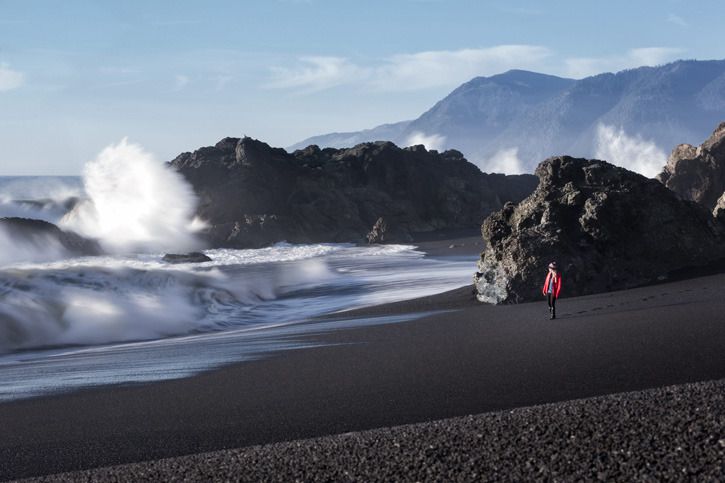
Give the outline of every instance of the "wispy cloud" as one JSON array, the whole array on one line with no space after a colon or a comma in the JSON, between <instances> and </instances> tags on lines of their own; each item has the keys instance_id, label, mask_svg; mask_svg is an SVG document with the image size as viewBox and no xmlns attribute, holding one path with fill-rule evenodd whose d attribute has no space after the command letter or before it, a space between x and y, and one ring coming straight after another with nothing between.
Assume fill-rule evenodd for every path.
<instances>
[{"instance_id":1,"label":"wispy cloud","mask_svg":"<svg viewBox=\"0 0 725 483\"><path fill-rule=\"evenodd\" d=\"M219 75L214 78L215 84L215 89L216 91L220 91L224 89L228 83L232 81L234 77L230 75Z\"/></svg>"},{"instance_id":2,"label":"wispy cloud","mask_svg":"<svg viewBox=\"0 0 725 483\"><path fill-rule=\"evenodd\" d=\"M544 61L551 56L551 51L544 47L532 45L502 45L494 47L448 51L427 51L410 54L398 54L364 66L343 57L303 57L298 60L298 65L294 67L273 67L273 76L267 87L276 88L295 88L308 91L318 91L345 84L356 84L377 90L392 91L406 91L440 87L451 87L466 81L475 76L495 74L513 68L535 69L544 67Z\"/></svg>"},{"instance_id":3,"label":"wispy cloud","mask_svg":"<svg viewBox=\"0 0 725 483\"><path fill-rule=\"evenodd\" d=\"M292 89L304 93L316 92L343 85L352 85L378 91L412 91L445 87L454 87L475 77L493 75L512 69L526 69L579 78L606 72L615 72L634 67L659 65L676 59L685 51L679 48L665 47L649 47L632 49L622 54L597 57L580 57L562 58L547 47L534 45L500 45L484 48L474 48L455 50L425 51L416 53L395 55L363 65L345 57L321 56L310 56L297 59L296 64L289 67L272 67L272 76L265 87L283 89Z\"/></svg>"},{"instance_id":4,"label":"wispy cloud","mask_svg":"<svg viewBox=\"0 0 725 483\"><path fill-rule=\"evenodd\" d=\"M21 87L25 81L25 77L23 73L10 68L8 64L0 63L0 92L9 91Z\"/></svg>"},{"instance_id":5,"label":"wispy cloud","mask_svg":"<svg viewBox=\"0 0 725 483\"><path fill-rule=\"evenodd\" d=\"M115 88L132 86L137 85L142 83L144 80L136 78L132 79L118 80L114 81L100 84L99 87L104 88Z\"/></svg>"},{"instance_id":6,"label":"wispy cloud","mask_svg":"<svg viewBox=\"0 0 725 483\"><path fill-rule=\"evenodd\" d=\"M312 92L326 89L345 84L357 82L367 77L369 71L358 66L345 58L328 56L311 56L300 58L297 66L291 68L283 67L272 67L273 75L268 87L275 88L294 88Z\"/></svg>"},{"instance_id":7,"label":"wispy cloud","mask_svg":"<svg viewBox=\"0 0 725 483\"><path fill-rule=\"evenodd\" d=\"M635 67L645 65L650 66L665 63L675 59L683 53L684 49L679 48L659 47L651 47L647 48L639 48L630 50L627 57L633 62Z\"/></svg>"},{"instance_id":8,"label":"wispy cloud","mask_svg":"<svg viewBox=\"0 0 725 483\"><path fill-rule=\"evenodd\" d=\"M667 21L671 23L679 26L685 28L689 27L689 23L686 21L681 17L672 13L670 13L667 17Z\"/></svg>"},{"instance_id":9,"label":"wispy cloud","mask_svg":"<svg viewBox=\"0 0 725 483\"><path fill-rule=\"evenodd\" d=\"M665 47L648 47L628 50L625 54L601 57L578 57L565 59L565 74L572 77L579 78L597 74L604 72L614 72L642 66L653 66L662 64L677 59L684 51L685 49Z\"/></svg>"},{"instance_id":10,"label":"wispy cloud","mask_svg":"<svg viewBox=\"0 0 725 483\"><path fill-rule=\"evenodd\" d=\"M175 76L174 83L174 90L176 91L180 91L186 87L189 83L190 82L190 78L185 75L179 74Z\"/></svg>"},{"instance_id":11,"label":"wispy cloud","mask_svg":"<svg viewBox=\"0 0 725 483\"><path fill-rule=\"evenodd\" d=\"M140 69L134 67L116 66L103 66L98 69L101 74L114 76L119 75L123 76L124 75L136 74L140 73Z\"/></svg>"},{"instance_id":12,"label":"wispy cloud","mask_svg":"<svg viewBox=\"0 0 725 483\"><path fill-rule=\"evenodd\" d=\"M500 45L495 47L449 51L429 51L412 54L402 54L391 57L381 66L374 69L370 84L379 90L412 90L446 86L454 86L478 76L496 74L514 68L535 69L543 67L543 61L551 55L550 50L544 47L529 45Z\"/></svg>"}]
</instances>

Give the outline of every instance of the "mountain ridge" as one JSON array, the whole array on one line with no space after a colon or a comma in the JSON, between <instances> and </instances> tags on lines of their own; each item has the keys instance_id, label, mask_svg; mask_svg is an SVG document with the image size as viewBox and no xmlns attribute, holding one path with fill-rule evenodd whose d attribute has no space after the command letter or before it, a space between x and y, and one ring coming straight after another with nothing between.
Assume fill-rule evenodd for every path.
<instances>
[{"instance_id":1,"label":"mountain ridge","mask_svg":"<svg viewBox=\"0 0 725 483\"><path fill-rule=\"evenodd\" d=\"M612 126L634 139L649 143L666 152L673 146L683 142L697 144L708 135L712 127L725 117L725 60L681 60L653 67L640 67L612 73L603 73L577 80L517 69L487 77L476 77L459 86L415 119L382 125L363 131L332 133L312 137L290 146L291 150L314 144L324 147L347 147L362 142L385 140L404 146L421 139L429 141L428 148L461 150L468 159L485 171L492 167L491 160L499 151L515 148L524 170L531 173L540 160L558 153L595 158L602 143L599 126Z\"/></svg>"}]
</instances>

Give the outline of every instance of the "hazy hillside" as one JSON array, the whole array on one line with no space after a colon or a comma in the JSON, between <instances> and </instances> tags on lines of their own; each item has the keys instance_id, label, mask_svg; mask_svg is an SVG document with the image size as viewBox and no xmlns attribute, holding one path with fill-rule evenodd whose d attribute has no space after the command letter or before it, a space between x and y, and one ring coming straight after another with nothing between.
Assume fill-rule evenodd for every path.
<instances>
[{"instance_id":1,"label":"hazy hillside","mask_svg":"<svg viewBox=\"0 0 725 483\"><path fill-rule=\"evenodd\" d=\"M385 125L359 132L329 134L310 138L289 147L294 150L314 143L322 147L347 147L363 141L390 140L402 146L423 143L430 149L458 149L485 171L531 172L538 162L550 155L565 154L590 157L600 157L650 176L656 174L664 164L669 151L679 143L699 144L708 136L713 126L725 119L725 60L713 61L680 61L656 67L644 67L615 73L607 73L576 80L517 70L489 77L477 77L459 87L415 120Z\"/></svg>"}]
</instances>

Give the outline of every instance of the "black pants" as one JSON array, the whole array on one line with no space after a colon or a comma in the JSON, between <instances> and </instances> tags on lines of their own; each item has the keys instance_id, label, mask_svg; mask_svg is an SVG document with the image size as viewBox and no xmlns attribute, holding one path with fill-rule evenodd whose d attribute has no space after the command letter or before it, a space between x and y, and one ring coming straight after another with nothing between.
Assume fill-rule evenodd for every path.
<instances>
[{"instance_id":1,"label":"black pants","mask_svg":"<svg viewBox=\"0 0 725 483\"><path fill-rule=\"evenodd\" d=\"M556 313L556 306L555 308L556 302L556 298L552 293L548 293L547 295L548 299L548 305L550 309L551 315L553 317L555 317Z\"/></svg>"}]
</instances>

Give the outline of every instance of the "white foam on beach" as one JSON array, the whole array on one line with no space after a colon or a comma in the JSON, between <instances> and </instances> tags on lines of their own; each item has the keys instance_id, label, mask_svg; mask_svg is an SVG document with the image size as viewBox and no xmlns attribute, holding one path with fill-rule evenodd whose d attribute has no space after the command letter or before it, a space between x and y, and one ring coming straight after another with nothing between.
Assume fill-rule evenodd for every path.
<instances>
[{"instance_id":1,"label":"white foam on beach","mask_svg":"<svg viewBox=\"0 0 725 483\"><path fill-rule=\"evenodd\" d=\"M430 294L467 284L469 262L440 261L426 258L412 247L404 245L358 246L347 244L323 244L293 245L285 243L266 248L253 250L218 249L205 252L214 260L206 263L173 265L161 261L161 254L141 254L126 256L81 257L47 262L30 262L5 265L0 271L0 316L5 322L0 328L0 353L59 345L92 345L163 338L187 334L301 320L325 313Z\"/></svg>"},{"instance_id":2,"label":"white foam on beach","mask_svg":"<svg viewBox=\"0 0 725 483\"><path fill-rule=\"evenodd\" d=\"M160 380L187 376L226 363L257 358L272 351L293 349L315 345L302 335L365 324L392 323L410 318L345 319L343 313L338 320L308 321L312 317L377 303L400 300L455 288L469 283L471 261L428 258L414 247L402 245L364 246L325 244L298 245L282 244L258 250L209 250L213 263L170 265L160 261L160 255L87 257L42 263L17 264L0 269L0 369L4 381L0 401L91 385Z\"/></svg>"}]
</instances>

